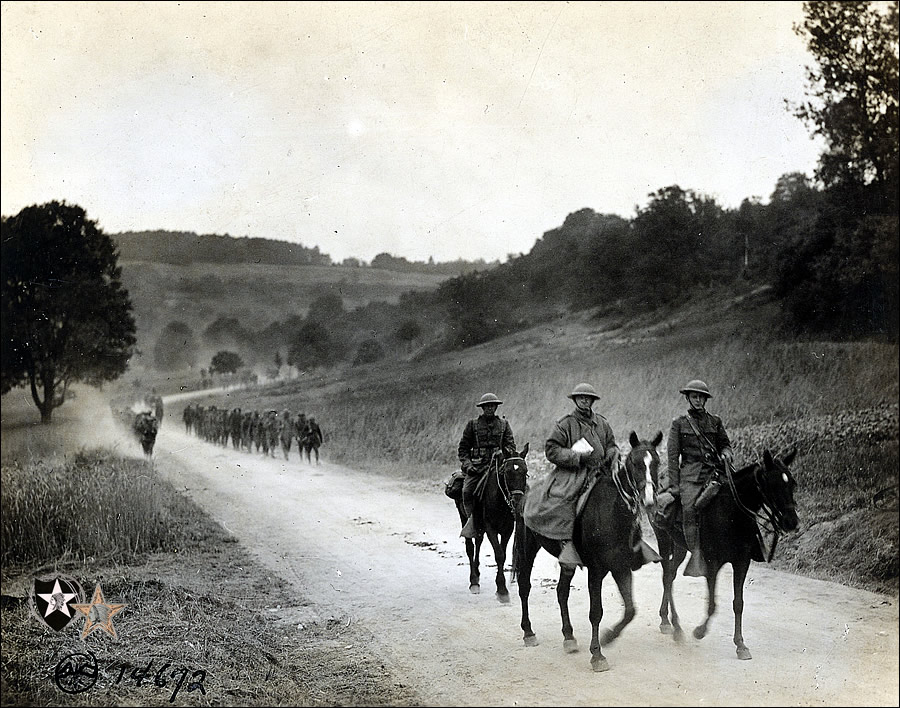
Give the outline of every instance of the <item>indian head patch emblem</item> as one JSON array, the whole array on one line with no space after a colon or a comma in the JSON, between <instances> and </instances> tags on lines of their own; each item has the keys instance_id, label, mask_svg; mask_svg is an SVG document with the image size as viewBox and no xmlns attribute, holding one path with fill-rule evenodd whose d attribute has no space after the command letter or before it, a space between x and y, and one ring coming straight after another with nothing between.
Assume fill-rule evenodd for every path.
<instances>
[{"instance_id":1,"label":"indian head patch emblem","mask_svg":"<svg viewBox=\"0 0 900 708\"><path fill-rule=\"evenodd\" d=\"M83 589L76 579L64 575L58 575L47 578L34 579L30 600L33 613L41 622L55 631L59 632L71 623L79 614L74 605L85 602Z\"/></svg>"}]
</instances>

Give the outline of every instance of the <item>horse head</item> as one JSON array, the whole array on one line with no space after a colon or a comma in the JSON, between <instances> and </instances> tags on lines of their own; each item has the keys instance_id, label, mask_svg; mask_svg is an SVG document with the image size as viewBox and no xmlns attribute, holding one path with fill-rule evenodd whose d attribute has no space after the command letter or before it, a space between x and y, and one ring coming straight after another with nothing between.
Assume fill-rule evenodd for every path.
<instances>
[{"instance_id":1,"label":"horse head","mask_svg":"<svg viewBox=\"0 0 900 708\"><path fill-rule=\"evenodd\" d=\"M524 502L527 485L528 468L526 458L531 443L526 443L522 450L515 455L507 458L502 462L499 475L504 495L517 516L521 516L524 506Z\"/></svg>"},{"instance_id":2,"label":"horse head","mask_svg":"<svg viewBox=\"0 0 900 708\"><path fill-rule=\"evenodd\" d=\"M650 441L640 439L634 430L629 437L631 449L625 458L624 464L630 484L645 507L651 507L655 502L655 493L660 462L658 447L662 441L663 435L660 430Z\"/></svg>"},{"instance_id":3,"label":"horse head","mask_svg":"<svg viewBox=\"0 0 900 708\"><path fill-rule=\"evenodd\" d=\"M763 455L763 463L759 468L756 479L763 503L771 515L773 524L781 531L792 531L798 528L799 522L795 507L794 494L796 483L789 467L796 455L796 448L781 457L773 456L769 450L765 449Z\"/></svg>"}]
</instances>

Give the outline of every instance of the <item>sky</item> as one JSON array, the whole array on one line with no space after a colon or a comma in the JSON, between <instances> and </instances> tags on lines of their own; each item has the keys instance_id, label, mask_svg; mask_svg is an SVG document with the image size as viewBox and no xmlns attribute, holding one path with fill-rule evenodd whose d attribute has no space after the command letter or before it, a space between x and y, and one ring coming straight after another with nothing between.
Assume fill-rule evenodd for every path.
<instances>
[{"instance_id":1,"label":"sky","mask_svg":"<svg viewBox=\"0 0 900 708\"><path fill-rule=\"evenodd\" d=\"M630 218L660 189L674 185L714 198L723 208L737 208L746 197L767 202L780 176L793 171L812 175L823 146L784 105L808 99L805 68L814 62L792 27L803 20L802 2L354 2L2 2L1 211L7 217L30 205L57 200L79 205L107 233L158 229L279 239L317 247L338 262L351 256L366 261L383 252L413 260L498 260L530 251L536 240L582 207Z\"/></svg>"}]
</instances>

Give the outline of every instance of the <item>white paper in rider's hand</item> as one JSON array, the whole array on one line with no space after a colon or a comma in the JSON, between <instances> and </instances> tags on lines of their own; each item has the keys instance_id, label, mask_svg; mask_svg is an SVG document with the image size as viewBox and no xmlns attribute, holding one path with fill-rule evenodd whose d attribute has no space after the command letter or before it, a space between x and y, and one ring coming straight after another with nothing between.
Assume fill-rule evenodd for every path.
<instances>
[{"instance_id":1,"label":"white paper in rider's hand","mask_svg":"<svg viewBox=\"0 0 900 708\"><path fill-rule=\"evenodd\" d=\"M572 450L578 453L588 453L593 452L594 449L583 436L572 446Z\"/></svg>"}]
</instances>

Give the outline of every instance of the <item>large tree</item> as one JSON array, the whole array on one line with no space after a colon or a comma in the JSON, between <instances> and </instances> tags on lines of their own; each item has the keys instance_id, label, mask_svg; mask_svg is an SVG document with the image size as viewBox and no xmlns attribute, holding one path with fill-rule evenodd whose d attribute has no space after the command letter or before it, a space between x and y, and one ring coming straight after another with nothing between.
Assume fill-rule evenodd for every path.
<instances>
[{"instance_id":1,"label":"large tree","mask_svg":"<svg viewBox=\"0 0 900 708\"><path fill-rule=\"evenodd\" d=\"M51 422L52 411L64 403L69 385L77 381L95 385L116 379L125 372L136 342L136 329L129 295L122 283L117 251L114 243L79 206L53 201L45 204L26 207L15 216L2 219L2 393L27 384L44 424Z\"/></svg>"},{"instance_id":2,"label":"large tree","mask_svg":"<svg viewBox=\"0 0 900 708\"><path fill-rule=\"evenodd\" d=\"M825 187L815 220L804 218L786 250L779 255L779 272L775 281L776 292L784 297L785 310L794 325L839 335L886 336L895 340L898 335L898 272L897 249L898 207L898 138L900 131L898 108L898 13L897 3L847 2L806 2L803 6L806 20L794 29L805 38L816 65L807 68L811 98L794 112L827 142L816 174Z\"/></svg>"},{"instance_id":3,"label":"large tree","mask_svg":"<svg viewBox=\"0 0 900 708\"><path fill-rule=\"evenodd\" d=\"M898 3L816 1L803 3L805 20L793 29L805 40L817 65L807 67L810 100L794 107L794 113L826 141L826 150L821 156L817 175L827 187L849 182L856 185L874 185L882 203L873 205L882 212L896 206L898 158Z\"/></svg>"}]
</instances>

